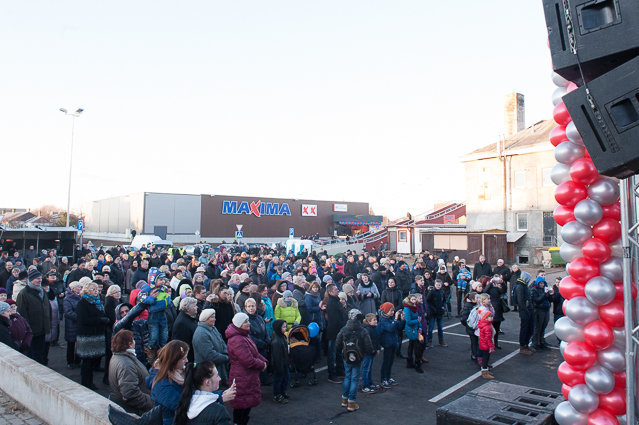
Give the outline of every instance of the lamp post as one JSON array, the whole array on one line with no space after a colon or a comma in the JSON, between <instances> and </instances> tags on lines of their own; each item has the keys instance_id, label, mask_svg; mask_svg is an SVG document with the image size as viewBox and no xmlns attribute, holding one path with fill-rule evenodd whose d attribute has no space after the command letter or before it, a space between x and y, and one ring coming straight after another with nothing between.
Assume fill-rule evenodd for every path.
<instances>
[{"instance_id":1,"label":"lamp post","mask_svg":"<svg viewBox=\"0 0 639 425\"><path fill-rule=\"evenodd\" d=\"M83 110L82 108L78 108L75 112L69 112L64 108L58 109L65 114L72 117L71 145L70 148L70 157L69 174L68 185L67 208L66 223L66 227L69 227L70 213L70 196L71 190L72 168L73 149L74 139L74 128L75 118L79 117L82 114Z\"/></svg>"}]
</instances>

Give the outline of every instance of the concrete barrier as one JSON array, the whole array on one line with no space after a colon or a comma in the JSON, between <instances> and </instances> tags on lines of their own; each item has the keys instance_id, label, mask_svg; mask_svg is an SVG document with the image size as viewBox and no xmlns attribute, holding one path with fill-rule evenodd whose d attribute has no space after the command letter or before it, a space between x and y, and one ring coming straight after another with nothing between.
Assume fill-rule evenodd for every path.
<instances>
[{"instance_id":1,"label":"concrete barrier","mask_svg":"<svg viewBox=\"0 0 639 425\"><path fill-rule=\"evenodd\" d=\"M1 343L0 344L0 389L48 424L62 425L73 424L109 425L108 412L108 405L112 403L104 397L94 392L42 365Z\"/></svg>"}]
</instances>

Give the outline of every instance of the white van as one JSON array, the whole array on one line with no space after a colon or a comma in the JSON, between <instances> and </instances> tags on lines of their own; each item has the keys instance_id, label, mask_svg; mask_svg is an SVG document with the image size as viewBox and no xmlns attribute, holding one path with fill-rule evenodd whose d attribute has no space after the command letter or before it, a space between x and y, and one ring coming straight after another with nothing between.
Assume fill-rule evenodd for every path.
<instances>
[{"instance_id":1,"label":"white van","mask_svg":"<svg viewBox=\"0 0 639 425\"><path fill-rule=\"evenodd\" d=\"M151 244L158 246L172 246L172 242L168 240L164 240L157 236L153 235L136 235L131 243L131 246L140 249L144 244L147 248Z\"/></svg>"}]
</instances>

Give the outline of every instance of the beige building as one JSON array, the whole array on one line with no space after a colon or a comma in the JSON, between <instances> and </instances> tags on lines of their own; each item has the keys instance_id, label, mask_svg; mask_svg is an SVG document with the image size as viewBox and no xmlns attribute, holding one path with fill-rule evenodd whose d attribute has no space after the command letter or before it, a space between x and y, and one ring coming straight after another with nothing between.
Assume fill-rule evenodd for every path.
<instances>
[{"instance_id":1,"label":"beige building","mask_svg":"<svg viewBox=\"0 0 639 425\"><path fill-rule=\"evenodd\" d=\"M465 164L467 227L468 231L483 231L493 229L505 230L507 234L507 263L540 264L542 260L542 251L559 244L559 233L552 214L557 204L554 198L555 186L550 177L551 168L557 163L554 157L554 148L549 140L549 132L556 125L552 119L537 123L503 140L483 147L463 156L461 161ZM487 258L493 265L497 259Z\"/></svg>"}]
</instances>

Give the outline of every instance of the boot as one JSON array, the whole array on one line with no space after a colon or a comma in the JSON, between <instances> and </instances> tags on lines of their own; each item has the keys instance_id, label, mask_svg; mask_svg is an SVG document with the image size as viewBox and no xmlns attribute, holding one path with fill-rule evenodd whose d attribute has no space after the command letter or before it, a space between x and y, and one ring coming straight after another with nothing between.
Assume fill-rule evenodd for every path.
<instances>
[{"instance_id":1,"label":"boot","mask_svg":"<svg viewBox=\"0 0 639 425\"><path fill-rule=\"evenodd\" d=\"M421 364L418 364L415 368L416 372L422 374L424 373L423 368L422 370Z\"/></svg>"},{"instance_id":2,"label":"boot","mask_svg":"<svg viewBox=\"0 0 639 425\"><path fill-rule=\"evenodd\" d=\"M439 345L442 347L448 347L448 345L443 341L445 340L441 339L439 341Z\"/></svg>"},{"instance_id":3,"label":"boot","mask_svg":"<svg viewBox=\"0 0 639 425\"><path fill-rule=\"evenodd\" d=\"M488 369L482 369L481 374L482 378L485 379L489 380L494 379L494 376L490 373Z\"/></svg>"},{"instance_id":4,"label":"boot","mask_svg":"<svg viewBox=\"0 0 639 425\"><path fill-rule=\"evenodd\" d=\"M354 401L352 401L348 400L347 405L347 411L351 412L355 411L359 409L359 405Z\"/></svg>"},{"instance_id":5,"label":"boot","mask_svg":"<svg viewBox=\"0 0 639 425\"><path fill-rule=\"evenodd\" d=\"M433 346L432 340L428 340L426 344L426 348L432 348Z\"/></svg>"},{"instance_id":6,"label":"boot","mask_svg":"<svg viewBox=\"0 0 639 425\"><path fill-rule=\"evenodd\" d=\"M526 355L531 355L534 353L527 347L520 347L520 349L519 354Z\"/></svg>"},{"instance_id":7,"label":"boot","mask_svg":"<svg viewBox=\"0 0 639 425\"><path fill-rule=\"evenodd\" d=\"M341 406L343 407L347 407L348 405L348 398L346 397L341 397Z\"/></svg>"}]
</instances>

